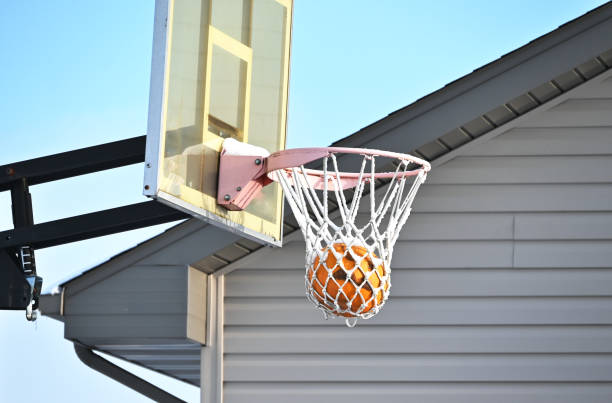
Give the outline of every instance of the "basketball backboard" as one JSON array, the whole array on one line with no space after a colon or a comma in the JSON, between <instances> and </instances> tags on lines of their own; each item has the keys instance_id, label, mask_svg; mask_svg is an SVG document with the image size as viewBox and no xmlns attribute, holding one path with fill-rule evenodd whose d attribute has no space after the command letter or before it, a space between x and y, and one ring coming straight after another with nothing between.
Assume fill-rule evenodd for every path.
<instances>
[{"instance_id":1,"label":"basketball backboard","mask_svg":"<svg viewBox=\"0 0 612 403\"><path fill-rule=\"evenodd\" d=\"M144 187L144 194L198 217L257 240L280 246L282 239L282 190L277 184L267 187L245 211L230 211L216 204L219 155L224 138L231 138L275 152L285 148L290 39L292 16L292 0L156 0Z\"/></svg>"}]
</instances>

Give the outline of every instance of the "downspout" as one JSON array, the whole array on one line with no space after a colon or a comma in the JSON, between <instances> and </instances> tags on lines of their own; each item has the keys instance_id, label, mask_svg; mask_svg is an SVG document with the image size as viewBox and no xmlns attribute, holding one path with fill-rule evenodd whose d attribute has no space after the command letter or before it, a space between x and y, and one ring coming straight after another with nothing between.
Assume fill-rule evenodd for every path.
<instances>
[{"instance_id":1,"label":"downspout","mask_svg":"<svg viewBox=\"0 0 612 403\"><path fill-rule=\"evenodd\" d=\"M74 345L75 351L79 359L87 366L140 393L157 402L161 402L176 403L184 401L131 373L96 354L90 349L82 345L75 342Z\"/></svg>"}]
</instances>

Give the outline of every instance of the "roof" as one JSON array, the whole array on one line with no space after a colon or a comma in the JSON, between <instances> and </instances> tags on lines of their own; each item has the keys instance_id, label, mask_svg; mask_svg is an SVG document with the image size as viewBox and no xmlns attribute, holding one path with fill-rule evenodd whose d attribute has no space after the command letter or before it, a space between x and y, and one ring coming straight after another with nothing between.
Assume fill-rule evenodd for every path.
<instances>
[{"instance_id":1,"label":"roof","mask_svg":"<svg viewBox=\"0 0 612 403\"><path fill-rule=\"evenodd\" d=\"M569 87L561 86L558 91L540 87L550 81L565 75L571 76L578 66L586 70L591 70L590 66L580 66L585 63L598 64L606 59L609 67L610 57L608 53L599 62L593 60L612 48L612 27L610 23L612 16L612 2L608 2L507 54L448 84L439 90L428 95L347 137L335 142L335 146L413 150L465 124L472 119L496 109L490 106L502 106L512 100L525 97L530 92L536 92L541 96L550 99L549 92L554 96L576 85L568 82ZM401 143L389 141L396 129L409 124L410 137L401 136ZM426 119L442 114L445 119Z\"/></svg>"},{"instance_id":2,"label":"roof","mask_svg":"<svg viewBox=\"0 0 612 403\"><path fill-rule=\"evenodd\" d=\"M510 53L488 64L345 138L333 144L334 146L380 148L412 153L439 164L447 160L465 145L531 112L537 112L538 108L585 82L612 68L612 3L607 3ZM207 273L231 271L241 260L255 255L255 251L262 249L261 245L195 219L191 219L179 224L163 233L124 252L62 284L71 294L81 292L91 285L133 265L137 262L152 264L188 264ZM285 214L285 234L296 233L285 238L297 236L297 225L290 214Z\"/></svg>"}]
</instances>

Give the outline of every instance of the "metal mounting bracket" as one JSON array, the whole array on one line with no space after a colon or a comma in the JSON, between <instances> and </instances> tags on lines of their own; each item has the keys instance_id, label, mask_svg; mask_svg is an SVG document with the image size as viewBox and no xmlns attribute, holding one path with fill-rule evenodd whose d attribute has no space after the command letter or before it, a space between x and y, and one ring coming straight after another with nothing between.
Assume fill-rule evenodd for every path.
<instances>
[{"instance_id":1,"label":"metal mounting bracket","mask_svg":"<svg viewBox=\"0 0 612 403\"><path fill-rule=\"evenodd\" d=\"M0 309L17 310L24 310L30 305L32 293L32 288L24 275L18 262L16 254L10 252L4 249L0 249L0 283L2 286L2 292L0 292Z\"/></svg>"},{"instance_id":2,"label":"metal mounting bracket","mask_svg":"<svg viewBox=\"0 0 612 403\"><path fill-rule=\"evenodd\" d=\"M262 148L242 143L232 139L226 139L220 157L219 173L217 195L217 203L232 211L237 211L245 209L252 200L260 193L262 188L272 182L266 175L267 158L268 152Z\"/></svg>"},{"instance_id":3,"label":"metal mounting bracket","mask_svg":"<svg viewBox=\"0 0 612 403\"><path fill-rule=\"evenodd\" d=\"M12 213L14 228L0 233L0 310L25 310L27 320L35 320L37 316L38 302L42 286L42 278L36 275L35 250L162 223L188 218L186 214L154 201L134 204L38 224L34 224L31 198L29 186L119 167L144 161L146 136L132 138L0 166L0 191L11 191Z\"/></svg>"}]
</instances>

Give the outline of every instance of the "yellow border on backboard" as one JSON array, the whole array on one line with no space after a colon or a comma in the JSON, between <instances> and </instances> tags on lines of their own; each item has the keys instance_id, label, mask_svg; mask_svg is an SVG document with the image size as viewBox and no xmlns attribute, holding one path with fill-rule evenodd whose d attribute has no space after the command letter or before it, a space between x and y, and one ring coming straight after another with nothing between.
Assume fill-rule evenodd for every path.
<instances>
[{"instance_id":1,"label":"yellow border on backboard","mask_svg":"<svg viewBox=\"0 0 612 403\"><path fill-rule=\"evenodd\" d=\"M290 47L292 31L293 0L275 0L280 4L286 8L285 30L284 47L283 75L284 73L283 82L283 86L281 106L285 106L281 112L281 118L280 127L283 128L279 146L279 149L285 149L286 142L287 124L288 97L290 66ZM280 191L281 196L282 198L282 189Z\"/></svg>"},{"instance_id":2,"label":"yellow border on backboard","mask_svg":"<svg viewBox=\"0 0 612 403\"><path fill-rule=\"evenodd\" d=\"M250 110L251 84L252 62L252 49L212 26L213 25L209 25L207 50L205 82L205 88L203 124L204 129L203 138L203 143L216 151L220 151L224 139L217 135L208 131L210 106L210 102L213 47L217 46L244 61L247 67L246 72L245 89L243 109L243 133L242 142L248 142L248 130Z\"/></svg>"}]
</instances>

